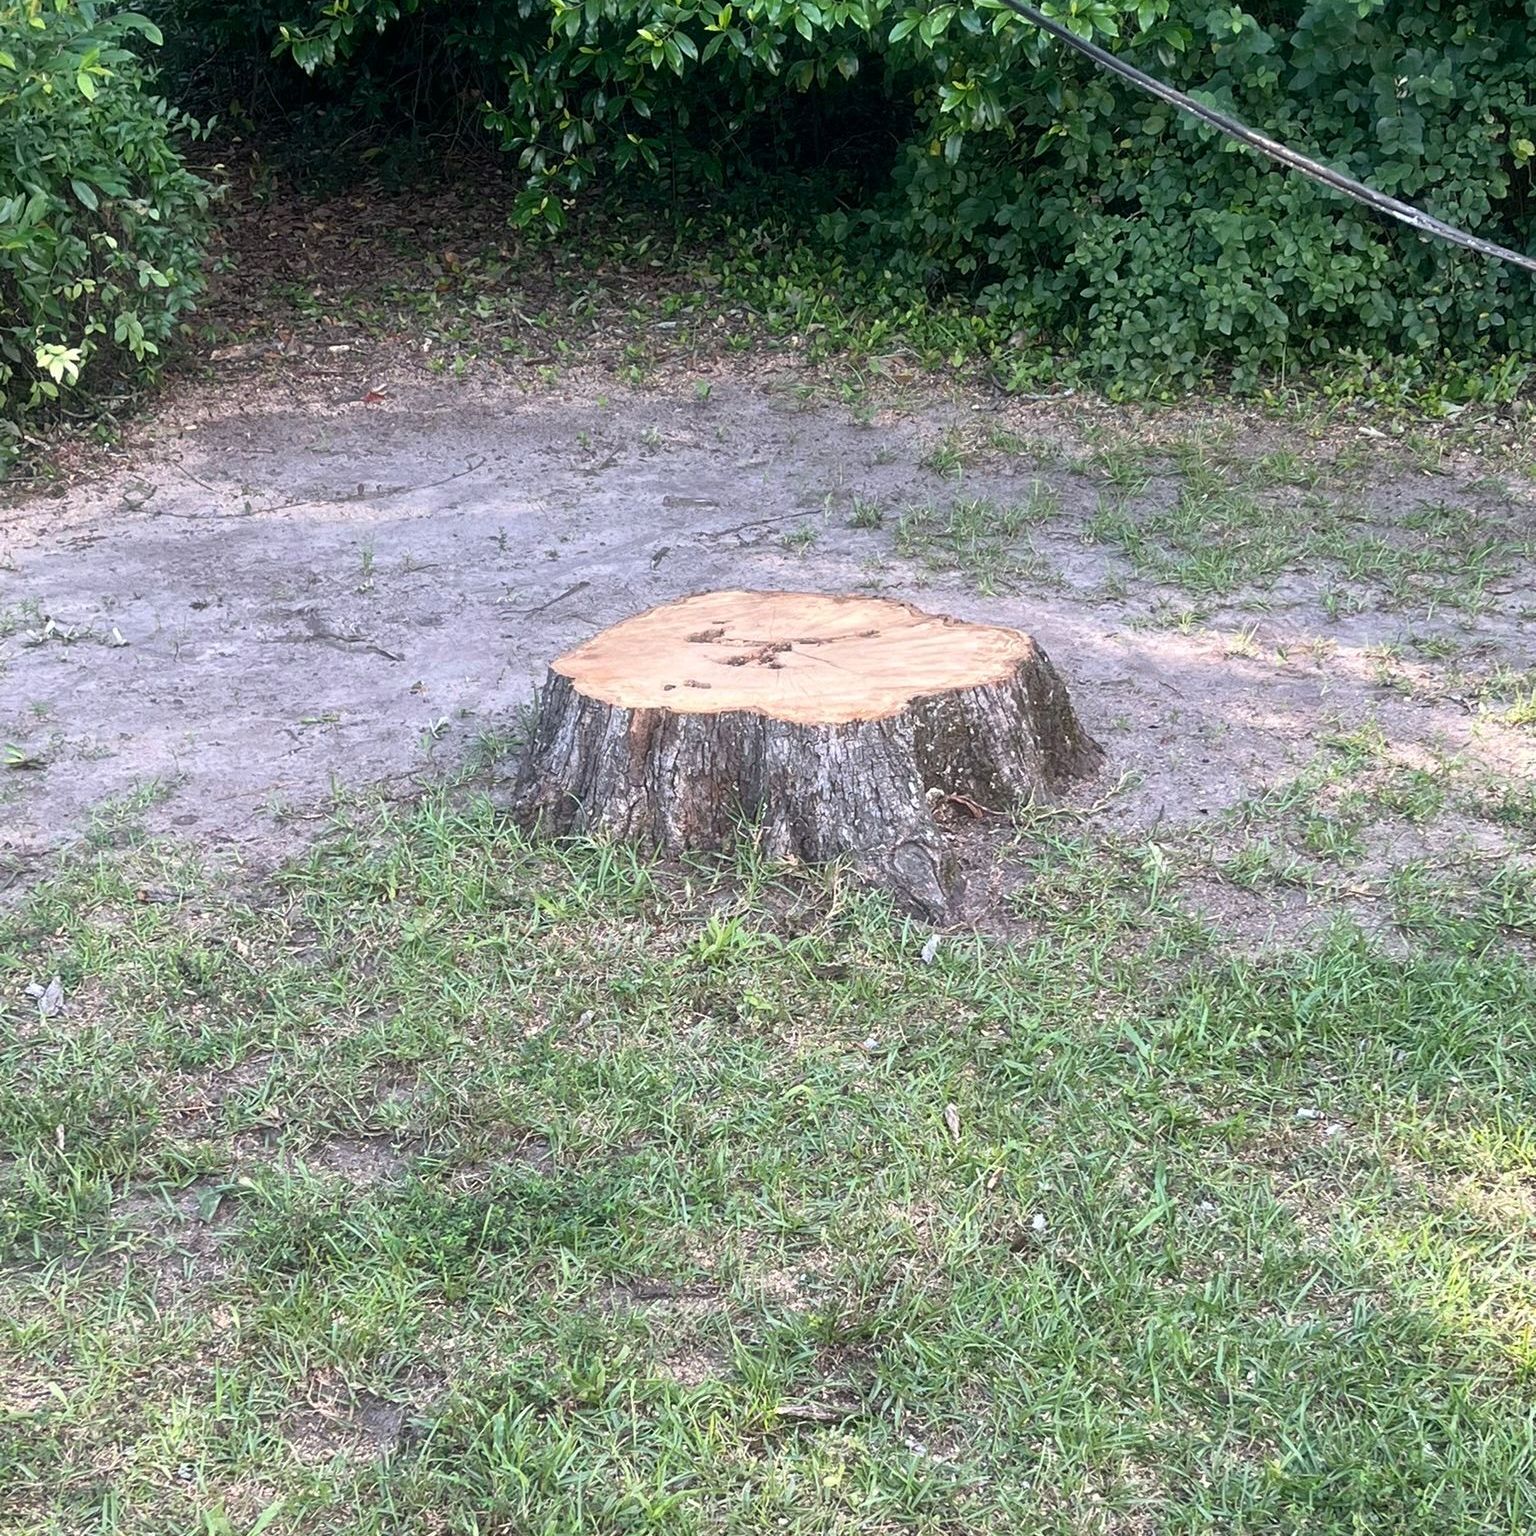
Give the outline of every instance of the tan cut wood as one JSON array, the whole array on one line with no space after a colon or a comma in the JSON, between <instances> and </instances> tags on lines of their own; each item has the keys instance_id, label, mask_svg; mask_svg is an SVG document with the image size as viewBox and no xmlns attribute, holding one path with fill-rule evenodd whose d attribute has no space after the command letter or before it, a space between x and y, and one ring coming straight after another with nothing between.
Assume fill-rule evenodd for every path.
<instances>
[{"instance_id":1,"label":"tan cut wood","mask_svg":"<svg viewBox=\"0 0 1536 1536\"><path fill-rule=\"evenodd\" d=\"M946 808L1004 812L1030 797L1043 798L1098 765L1103 754L1075 719L1065 685L1035 640L1020 631L929 614L905 603L868 597L786 592L725 591L694 595L627 619L560 656L550 668L516 794L521 812L553 831L609 834L667 854L725 848L749 829L770 856L815 861L842 859L933 916L949 906L954 863L941 821Z\"/></svg>"}]
</instances>

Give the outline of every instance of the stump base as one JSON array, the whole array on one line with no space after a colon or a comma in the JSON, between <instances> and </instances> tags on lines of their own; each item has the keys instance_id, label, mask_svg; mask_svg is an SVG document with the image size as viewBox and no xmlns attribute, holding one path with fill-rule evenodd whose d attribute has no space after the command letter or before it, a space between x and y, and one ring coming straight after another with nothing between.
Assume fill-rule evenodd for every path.
<instances>
[{"instance_id":1,"label":"stump base","mask_svg":"<svg viewBox=\"0 0 1536 1536\"><path fill-rule=\"evenodd\" d=\"M1103 753L1076 721L1062 680L1033 639L1017 631L965 623L885 600L793 593L719 592L686 598L623 621L552 663L515 793L520 813L556 833L604 833L667 854L726 848L749 826L769 857L817 862L848 859L859 872L935 918L950 906L954 862L935 813L947 804L1001 813L1097 768Z\"/></svg>"}]
</instances>

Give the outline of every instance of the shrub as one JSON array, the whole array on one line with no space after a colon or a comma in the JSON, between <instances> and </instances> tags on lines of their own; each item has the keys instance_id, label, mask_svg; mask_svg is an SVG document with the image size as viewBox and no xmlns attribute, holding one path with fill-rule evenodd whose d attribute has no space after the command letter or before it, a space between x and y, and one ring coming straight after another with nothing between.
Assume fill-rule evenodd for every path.
<instances>
[{"instance_id":1,"label":"shrub","mask_svg":"<svg viewBox=\"0 0 1536 1536\"><path fill-rule=\"evenodd\" d=\"M910 290L963 295L986 311L991 335L1022 332L1065 350L1119 392L1184 389L1219 371L1245 385L1294 365L1342 359L1356 372L1390 359L1398 375L1461 376L1465 389L1517 386L1536 347L1536 285L1527 274L1425 239L1251 155L1044 38L994 0L919 6L911 0L238 0L160 0L192 36L255 39L388 116L398 103L481 96L483 123L514 154L528 181L519 216L560 227L572 194L595 184L729 185L768 163L825 166L829 136L858 144L864 173L840 184L843 206L819 231L849 268ZM1536 237L1536 0L1055 0L1047 7L1156 74L1349 172L1504 243L1527 249Z\"/></svg>"},{"instance_id":2,"label":"shrub","mask_svg":"<svg viewBox=\"0 0 1536 1536\"><path fill-rule=\"evenodd\" d=\"M1419 238L1299 178L1269 166L1044 39L993 0L920 8L895 0L310 0L294 0L274 42L308 71L388 73L381 50L390 33L455 57L463 77L500 79L484 115L528 175L522 217L560 224L569 194L615 172L731 178L746 152L793 139L795 98L819 94L868 112L870 96L849 97L849 82L874 82L903 141L883 190L833 218L823 231L872 270L967 294L1009 327L1052 339L1121 391L1186 387L1222 368L1251 384L1263 373L1328 358L1403 359L1510 383L1536 347L1536 286L1527 275ZM1515 0L1252 0L1247 9L1199 0L1074 0L1056 10L1159 75L1388 190L1517 247L1536 236L1536 3Z\"/></svg>"},{"instance_id":3,"label":"shrub","mask_svg":"<svg viewBox=\"0 0 1536 1536\"><path fill-rule=\"evenodd\" d=\"M125 43L133 36L156 44L159 31L141 15L99 9L85 0L0 2L0 418L15 418L80 386L103 386L124 375L152 375L178 320L202 288L200 267L208 201L206 184L186 169L173 141L179 132L197 132L197 125L150 92L146 69Z\"/></svg>"},{"instance_id":4,"label":"shrub","mask_svg":"<svg viewBox=\"0 0 1536 1536\"><path fill-rule=\"evenodd\" d=\"M1162 104L1056 53L1021 75L1000 65L991 39L944 40L962 25L957 15L930 46L943 81L930 100L925 139L905 147L892 196L848 224L896 246L895 264L908 272L923 263L975 273L979 300L1024 329L1055 334L1122 389L1189 387L1222 365L1244 386L1264 373L1345 356L1404 359L1510 386L1536 351L1536 286L1527 273L1420 238L1301 178L1269 165ZM1296 8L1274 2L1249 9L1182 4L1139 7L1138 31L1123 49L1146 69L1398 197L1520 249L1535 238L1536 6L1499 0L1313 0Z\"/></svg>"}]
</instances>

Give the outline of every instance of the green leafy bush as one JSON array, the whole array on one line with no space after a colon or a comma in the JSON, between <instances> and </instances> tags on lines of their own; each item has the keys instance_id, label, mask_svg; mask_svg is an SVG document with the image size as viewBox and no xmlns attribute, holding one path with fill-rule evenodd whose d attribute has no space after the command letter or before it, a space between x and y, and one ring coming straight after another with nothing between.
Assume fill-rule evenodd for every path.
<instances>
[{"instance_id":1,"label":"green leafy bush","mask_svg":"<svg viewBox=\"0 0 1536 1536\"><path fill-rule=\"evenodd\" d=\"M822 232L874 271L971 296L1007 328L1069 348L1087 368L1127 393L1191 385L1223 368L1248 385L1265 373L1322 360L1405 358L1509 387L1536 349L1536 289L1528 275L1420 239L1305 181L1271 167L1048 42L993 0L921 10L901 0L315 0L279 28L275 43L309 72L377 65L381 37L403 28L498 81L484 115L528 176L522 216L560 225L569 195L605 175L669 171L722 182L766 143L783 153L797 98L815 94L845 105L847 128L869 113L871 82L902 142L884 185L830 219ZM1259 0L1247 9L1199 0L1074 0L1058 9L1083 35L1100 35L1152 71L1391 192L1518 247L1536 237L1536 2L1500 0Z\"/></svg>"},{"instance_id":2,"label":"green leafy bush","mask_svg":"<svg viewBox=\"0 0 1536 1536\"><path fill-rule=\"evenodd\" d=\"M1021 92L1016 74L998 70L991 37L946 43L947 31L930 45L946 76L928 115L929 143L908 145L895 174L897 195L863 216L864 226L898 246L898 266L924 262L978 273L980 300L1026 329L1053 333L1091 361L1097 372L1131 389L1194 385L1217 365L1232 366L1241 385L1265 373L1345 357L1408 359L1509 387L1536 353L1536 286L1528 274L1422 239L1303 179L1270 166L1168 107L1058 55L1044 55ZM1536 238L1532 159L1536 154L1536 5L1314 0L1268 21L1236 7L1140 6L1138 34L1124 50L1149 70L1380 188L1520 249Z\"/></svg>"},{"instance_id":3,"label":"green leafy bush","mask_svg":"<svg viewBox=\"0 0 1536 1536\"><path fill-rule=\"evenodd\" d=\"M0 2L0 418L14 418L81 385L104 385L125 374L151 375L178 320L202 288L200 269L208 203L207 187L183 165L173 140L179 132L197 132L196 124L151 93L145 67L125 43L134 36L156 44L159 30L142 16L67 0Z\"/></svg>"},{"instance_id":4,"label":"green leafy bush","mask_svg":"<svg viewBox=\"0 0 1536 1536\"><path fill-rule=\"evenodd\" d=\"M990 314L993 334L1038 336L1123 392L1186 388L1221 370L1245 384L1295 365L1392 359L1481 388L1514 386L1536 348L1536 286L1527 274L1430 242L1255 157L1049 41L994 0L920 8L909 0L286 0L254 0L237 10L306 72L412 97L410 58L485 94L484 120L527 174L522 217L560 226L571 194L600 181L664 174L670 183L728 185L752 164L825 158L807 142L805 102L824 104L816 122L863 144L866 169L821 232L843 259L911 288L964 294ZM1055 0L1055 13L1159 75L1354 174L1512 246L1528 248L1536 238L1536 0L1251 0L1246 7L1203 0ZM226 13L209 0L173 0L188 19Z\"/></svg>"}]
</instances>

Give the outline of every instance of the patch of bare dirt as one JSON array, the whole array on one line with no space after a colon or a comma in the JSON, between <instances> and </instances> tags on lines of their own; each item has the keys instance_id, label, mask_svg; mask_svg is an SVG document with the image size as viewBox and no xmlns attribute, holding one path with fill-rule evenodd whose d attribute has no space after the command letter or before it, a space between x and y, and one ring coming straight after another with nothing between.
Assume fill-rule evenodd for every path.
<instances>
[{"instance_id":1,"label":"patch of bare dirt","mask_svg":"<svg viewBox=\"0 0 1536 1536\"><path fill-rule=\"evenodd\" d=\"M203 1176L174 1191L159 1187L132 1189L113 1202L111 1216L129 1235L129 1249L135 1262L147 1267L160 1293L167 1296L179 1294L191 1287L201 1288L216 1285L229 1271L227 1243L234 1224L238 1201L226 1180L217 1176Z\"/></svg>"},{"instance_id":2,"label":"patch of bare dirt","mask_svg":"<svg viewBox=\"0 0 1536 1536\"><path fill-rule=\"evenodd\" d=\"M1106 831L1147 836L1208 825L1240 802L1294 776L1324 734L1370 719L1393 748L1458 756L1511 783L1532 774L1532 735L1473 708L1454 689L1383 680L1380 650L1440 635L1514 670L1536 668L1527 567L1477 614L1336 608L1325 599L1333 577L1300 570L1239 606L1215 607L1197 625L1167 622L1168 590L1135 578L1112 547L1084 538L1099 493L1073 460L1085 447L1071 409L977 397L921 406L894 400L871 414L804 397L786 377L746 382L721 365L703 395L690 374L643 393L587 379L557 397L496 386L412 383L372 401L339 395L184 391L146 424L132 464L55 500L35 499L0 515L0 741L27 766L0 771L0 884L30 882L114 800L159 830L265 862L286 852L326 816L337 790L384 784L402 793L507 750L552 656L643 607L716 586L875 592L1036 635L1068 681L1079 716L1108 752L1107 768L1073 797ZM1043 478L1055 488L1057 511L1033 536L1043 564L1002 595L982 595L972 573L899 552L892 527L904 507L962 497L1015 503ZM1050 444L1052 458L979 453L958 482L920 462L936 439L980 422ZM1471 465L1452 474L1401 470L1374 510L1384 521L1422 500L1493 495ZM855 515L862 506L883 510L875 527Z\"/></svg>"},{"instance_id":3,"label":"patch of bare dirt","mask_svg":"<svg viewBox=\"0 0 1536 1536\"><path fill-rule=\"evenodd\" d=\"M685 1389L697 1388L710 1382L723 1380L730 1371L729 1362L722 1353L689 1342L663 1351L654 1357L653 1364L658 1373Z\"/></svg>"},{"instance_id":4,"label":"patch of bare dirt","mask_svg":"<svg viewBox=\"0 0 1536 1536\"><path fill-rule=\"evenodd\" d=\"M337 1386L328 1386L313 1392L307 1404L288 1413L282 1424L282 1432L292 1454L304 1465L323 1465L339 1458L351 1461L375 1461L394 1453L404 1441L408 1417L406 1405L360 1390L350 1390Z\"/></svg>"},{"instance_id":5,"label":"patch of bare dirt","mask_svg":"<svg viewBox=\"0 0 1536 1536\"><path fill-rule=\"evenodd\" d=\"M412 1149L390 1136L334 1136L307 1148L295 1158L312 1172L342 1179L356 1186L365 1187L384 1183L401 1176L410 1165Z\"/></svg>"}]
</instances>

